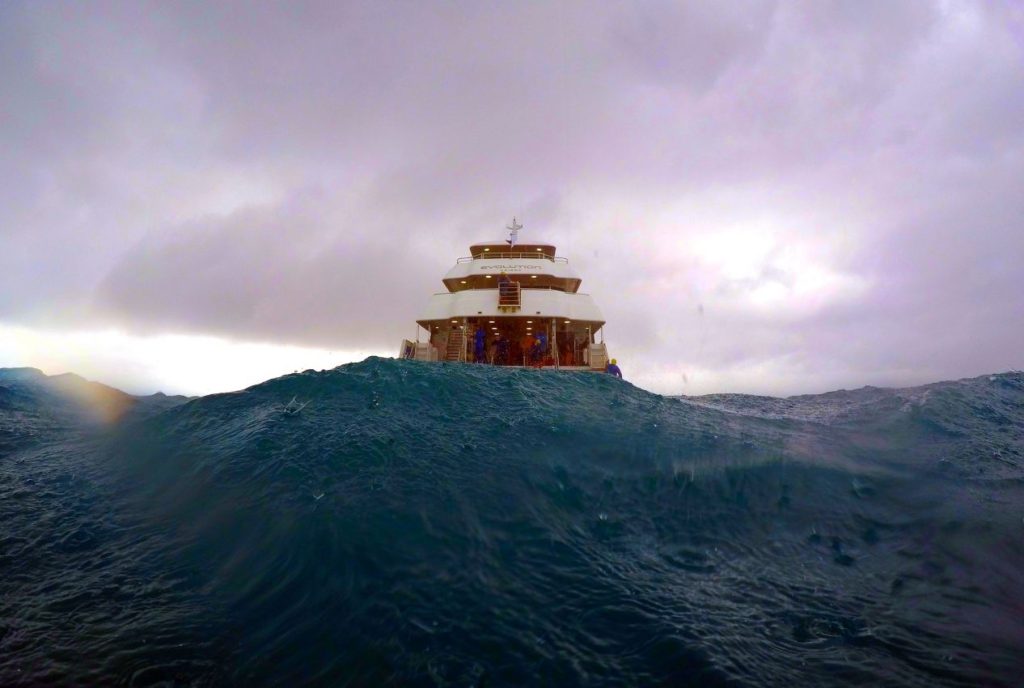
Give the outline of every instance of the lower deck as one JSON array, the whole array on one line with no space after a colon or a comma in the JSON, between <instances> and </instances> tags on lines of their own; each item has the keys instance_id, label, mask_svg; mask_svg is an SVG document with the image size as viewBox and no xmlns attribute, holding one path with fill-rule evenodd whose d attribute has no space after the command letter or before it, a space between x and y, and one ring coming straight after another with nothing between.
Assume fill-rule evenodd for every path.
<instances>
[{"instance_id":1,"label":"lower deck","mask_svg":"<svg viewBox=\"0 0 1024 688\"><path fill-rule=\"evenodd\" d=\"M481 316L481 317L420 321L416 341L404 340L400 353L401 358L431 361L459 361L502 366L531 367L552 367L562 369L603 370L608 362L607 351L603 341L596 341L603 327L603 322L574 321L564 319L523 316Z\"/></svg>"}]
</instances>

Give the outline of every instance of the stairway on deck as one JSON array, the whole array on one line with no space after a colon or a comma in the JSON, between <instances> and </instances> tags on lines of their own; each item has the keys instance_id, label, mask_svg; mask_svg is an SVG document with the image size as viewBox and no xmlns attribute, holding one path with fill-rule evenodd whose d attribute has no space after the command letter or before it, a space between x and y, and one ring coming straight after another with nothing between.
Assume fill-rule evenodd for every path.
<instances>
[{"instance_id":1,"label":"stairway on deck","mask_svg":"<svg viewBox=\"0 0 1024 688\"><path fill-rule=\"evenodd\" d=\"M465 334L460 330L450 332L448 339L445 360L448 361L465 361Z\"/></svg>"}]
</instances>

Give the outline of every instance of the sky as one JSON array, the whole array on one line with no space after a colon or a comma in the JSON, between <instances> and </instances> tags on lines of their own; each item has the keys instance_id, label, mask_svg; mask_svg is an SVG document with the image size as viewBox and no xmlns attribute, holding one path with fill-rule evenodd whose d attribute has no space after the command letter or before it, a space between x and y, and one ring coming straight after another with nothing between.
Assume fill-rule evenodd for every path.
<instances>
[{"instance_id":1,"label":"sky","mask_svg":"<svg viewBox=\"0 0 1024 688\"><path fill-rule=\"evenodd\" d=\"M607 318L605 340L630 382L665 395L728 392L789 395L874 385L902 386L1024 368L1024 5L1013 1L601 2L305 2L8 2L0 3L0 366L35 365L50 374L71 371L135 392L204 393L233 390L293 370L328 368L369 355L394 356L445 273L473 242L502 236L513 214L525 225L520 238L553 242L569 259Z\"/></svg>"}]
</instances>

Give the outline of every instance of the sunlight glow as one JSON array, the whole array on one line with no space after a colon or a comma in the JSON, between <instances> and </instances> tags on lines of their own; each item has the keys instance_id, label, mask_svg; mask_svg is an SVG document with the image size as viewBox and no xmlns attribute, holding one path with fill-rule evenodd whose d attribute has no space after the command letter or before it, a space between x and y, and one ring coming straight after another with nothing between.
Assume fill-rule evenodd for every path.
<instances>
[{"instance_id":1,"label":"sunlight glow","mask_svg":"<svg viewBox=\"0 0 1024 688\"><path fill-rule=\"evenodd\" d=\"M137 394L147 394L160 391L170 394L196 395L237 390L277 376L307 369L326 369L374 355L391 356L394 352L321 349L265 343L241 342L209 336L177 335L137 336L115 330L69 331L40 330L0 323L0 367L31 366L51 375L69 372Z\"/></svg>"},{"instance_id":2,"label":"sunlight glow","mask_svg":"<svg viewBox=\"0 0 1024 688\"><path fill-rule=\"evenodd\" d=\"M781 234L770 227L754 226L723 231L717 234L698 238L690 245L706 274L739 307L754 311L769 312L780 319L805 316L835 303L854 299L864 294L870 285L865 278L843 272L832 265L833 258L828 251L814 244L792 238L784 241Z\"/></svg>"}]
</instances>

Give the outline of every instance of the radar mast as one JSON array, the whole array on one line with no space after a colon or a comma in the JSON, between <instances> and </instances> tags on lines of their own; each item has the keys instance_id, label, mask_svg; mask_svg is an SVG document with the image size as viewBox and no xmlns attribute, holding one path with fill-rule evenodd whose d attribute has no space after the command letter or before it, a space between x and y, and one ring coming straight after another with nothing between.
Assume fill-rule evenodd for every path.
<instances>
[{"instance_id":1,"label":"radar mast","mask_svg":"<svg viewBox=\"0 0 1024 688\"><path fill-rule=\"evenodd\" d=\"M518 238L518 232L523 226L517 222L517 218L514 216L511 224L506 227L509 231L510 238L506 241L510 246L510 248L515 246L515 244Z\"/></svg>"}]
</instances>

